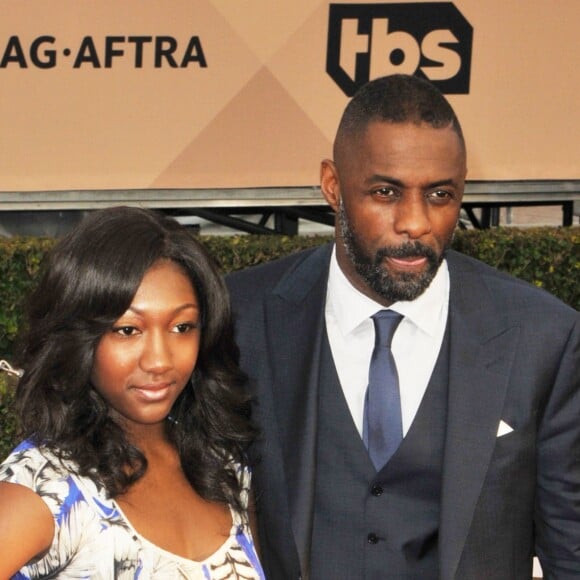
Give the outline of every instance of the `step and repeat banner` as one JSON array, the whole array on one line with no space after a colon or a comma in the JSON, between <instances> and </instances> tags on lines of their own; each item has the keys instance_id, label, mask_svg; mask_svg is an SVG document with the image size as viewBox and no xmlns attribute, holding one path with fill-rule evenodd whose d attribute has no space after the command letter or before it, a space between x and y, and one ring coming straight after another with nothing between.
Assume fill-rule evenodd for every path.
<instances>
[{"instance_id":1,"label":"step and repeat banner","mask_svg":"<svg viewBox=\"0 0 580 580\"><path fill-rule=\"evenodd\" d=\"M332 141L343 108L355 89L369 79L394 72L415 73L433 81L450 99L462 122L468 144L470 180L579 179L580 75L577 26L580 21L579 0L485 0L457 0L453 2L324 2L316 0L123 0L0 0L0 191L316 186L320 159L331 156Z\"/></svg>"}]
</instances>

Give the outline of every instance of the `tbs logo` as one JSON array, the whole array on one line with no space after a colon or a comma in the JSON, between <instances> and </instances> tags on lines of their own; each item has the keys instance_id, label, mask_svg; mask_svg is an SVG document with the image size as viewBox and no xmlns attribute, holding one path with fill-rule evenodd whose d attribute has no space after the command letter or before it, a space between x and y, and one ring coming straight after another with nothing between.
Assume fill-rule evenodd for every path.
<instances>
[{"instance_id":1,"label":"tbs logo","mask_svg":"<svg viewBox=\"0 0 580 580\"><path fill-rule=\"evenodd\" d=\"M463 94L469 92L473 28L451 2L368 4L330 4L326 71L348 97L352 96L358 88L370 80L385 75L398 73L415 74L431 81L445 94Z\"/></svg>"}]
</instances>

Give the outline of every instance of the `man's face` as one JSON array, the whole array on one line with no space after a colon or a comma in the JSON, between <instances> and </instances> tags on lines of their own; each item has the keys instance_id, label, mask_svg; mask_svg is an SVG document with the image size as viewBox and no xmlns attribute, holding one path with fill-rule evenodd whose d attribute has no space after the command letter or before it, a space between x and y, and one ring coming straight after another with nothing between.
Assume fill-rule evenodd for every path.
<instances>
[{"instance_id":1,"label":"man's face","mask_svg":"<svg viewBox=\"0 0 580 580\"><path fill-rule=\"evenodd\" d=\"M337 213L336 239L338 263L353 285L370 297L386 305L399 300L414 300L429 286L451 241L459 215L466 173L464 149L456 133L450 128L436 129L427 124L372 122L362 137L339 146L336 162L324 161L322 167L322 189L327 200Z\"/></svg>"}]
</instances>

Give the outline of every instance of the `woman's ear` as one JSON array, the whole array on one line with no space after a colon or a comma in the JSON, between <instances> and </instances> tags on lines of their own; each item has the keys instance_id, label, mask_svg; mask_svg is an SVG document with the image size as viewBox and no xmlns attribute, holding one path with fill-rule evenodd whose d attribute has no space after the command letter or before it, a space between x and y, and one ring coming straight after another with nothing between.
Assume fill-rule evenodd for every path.
<instances>
[{"instance_id":1,"label":"woman's ear","mask_svg":"<svg viewBox=\"0 0 580 580\"><path fill-rule=\"evenodd\" d=\"M336 212L338 211L340 204L340 188L338 175L335 163L332 160L326 159L321 162L320 177L320 183L321 191L328 205Z\"/></svg>"}]
</instances>

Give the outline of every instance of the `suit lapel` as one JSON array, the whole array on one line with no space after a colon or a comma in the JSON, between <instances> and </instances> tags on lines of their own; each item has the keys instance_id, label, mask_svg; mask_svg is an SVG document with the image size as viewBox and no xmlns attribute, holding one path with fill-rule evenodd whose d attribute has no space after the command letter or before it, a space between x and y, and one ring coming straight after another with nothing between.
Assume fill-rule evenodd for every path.
<instances>
[{"instance_id":1,"label":"suit lapel","mask_svg":"<svg viewBox=\"0 0 580 580\"><path fill-rule=\"evenodd\" d=\"M271 365L275 387L273 391L276 419L280 432L280 439L287 482L292 482L288 487L288 498L293 530L300 560L303 578L307 578L310 556L316 464L316 429L321 345L325 330L324 309L331 246L325 246L312 254L293 271L291 277L283 277L265 304Z\"/></svg>"},{"instance_id":2,"label":"suit lapel","mask_svg":"<svg viewBox=\"0 0 580 580\"><path fill-rule=\"evenodd\" d=\"M487 291L482 276L456 266L455 259L451 254L449 261L451 285L449 314L450 334L450 353L448 414L443 469L440 535L440 561L441 579L448 580L454 579L477 503L481 492L495 444L515 350L514 345L518 340L519 328L506 323Z\"/></svg>"}]
</instances>

